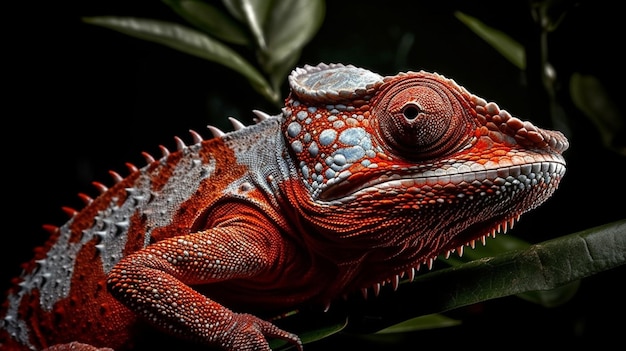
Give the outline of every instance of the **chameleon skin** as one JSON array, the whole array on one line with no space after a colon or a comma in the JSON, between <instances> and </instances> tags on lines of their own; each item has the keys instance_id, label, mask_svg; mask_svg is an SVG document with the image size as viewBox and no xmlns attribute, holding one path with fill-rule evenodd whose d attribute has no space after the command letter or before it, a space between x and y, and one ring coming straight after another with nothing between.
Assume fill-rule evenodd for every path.
<instances>
[{"instance_id":1,"label":"chameleon skin","mask_svg":"<svg viewBox=\"0 0 626 351\"><path fill-rule=\"evenodd\" d=\"M187 145L177 137L177 151L164 150L160 160L146 154L147 165L139 169L130 164L126 178L112 172L116 183L110 187L95 183L102 193L94 199L81 194L87 205L81 211L67 210L73 217L61 227L46 226L52 237L25 266L3 304L0 344L3 350L95 350L99 348L130 349L149 326L171 336L227 350L269 350L267 338L281 338L302 348L299 338L261 318L306 305L326 308L333 299L357 291L377 293L386 284L396 289L401 278L411 278L422 264L430 265L437 256L461 250L514 223L524 213L540 205L553 194L566 170L563 154L569 141L559 132L541 129L474 95L447 78L428 72L409 72L387 77L353 66L323 64L295 69L289 77L291 92L281 113L273 117L255 110L259 123L246 127L233 120L235 130L226 134L210 126L215 137L205 140L192 131L193 144Z\"/></svg>"}]
</instances>

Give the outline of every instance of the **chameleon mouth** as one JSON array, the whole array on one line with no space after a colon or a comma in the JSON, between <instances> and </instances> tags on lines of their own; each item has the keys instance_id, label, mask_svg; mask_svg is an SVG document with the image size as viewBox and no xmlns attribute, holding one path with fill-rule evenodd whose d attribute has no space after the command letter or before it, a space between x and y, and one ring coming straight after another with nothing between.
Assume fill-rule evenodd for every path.
<instances>
[{"instance_id":1,"label":"chameleon mouth","mask_svg":"<svg viewBox=\"0 0 626 351\"><path fill-rule=\"evenodd\" d=\"M441 167L438 171L424 170L419 167L387 171L382 174L372 174L371 179L364 181L361 174L358 180L348 176L344 181L335 183L329 186L320 193L320 200L332 202L348 203L366 197L385 198L393 202L399 203L405 198L399 199L397 195L404 194L413 195L420 200L421 205L449 202L467 196L483 196L495 192L524 190L542 184L547 184L556 187L565 173L566 168L563 157L558 154L535 155L536 162L515 164L511 165L511 161L507 161L508 165L496 163L489 161L483 165L476 163L469 165L464 164L458 165L454 162L449 163Z\"/></svg>"},{"instance_id":2,"label":"chameleon mouth","mask_svg":"<svg viewBox=\"0 0 626 351\"><path fill-rule=\"evenodd\" d=\"M462 226L461 222L475 222L465 228L430 255L412 260L390 276L373 283L366 283L360 290L363 296L378 295L382 287L389 286L395 291L401 282L412 282L419 271L431 270L438 258L447 258L454 254L461 256L467 247L472 249L481 244L485 246L488 238L504 233L511 229L523 213L539 205L555 191L566 170L563 158L559 155L542 155L542 160L522 165L469 171L435 176L423 171L417 176L393 174L376 177L360 186L349 188L350 194L332 201L349 203L361 201L368 201L379 206L379 211L385 211L382 206L387 206L398 209L407 209L458 203L462 206L464 201L479 201L492 210L481 211L482 218L458 219L456 225ZM518 205L510 207L511 201Z\"/></svg>"}]
</instances>

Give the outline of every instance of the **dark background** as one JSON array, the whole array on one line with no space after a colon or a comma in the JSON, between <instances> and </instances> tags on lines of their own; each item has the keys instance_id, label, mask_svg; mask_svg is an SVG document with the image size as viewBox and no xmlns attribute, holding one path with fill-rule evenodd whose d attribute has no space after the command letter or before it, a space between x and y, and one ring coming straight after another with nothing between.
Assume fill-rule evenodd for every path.
<instances>
[{"instance_id":1,"label":"dark background","mask_svg":"<svg viewBox=\"0 0 626 351\"><path fill-rule=\"evenodd\" d=\"M153 44L81 23L79 17L105 15L134 16L180 21L178 17L159 1L40 2L5 14L11 30L5 31L4 102L9 109L3 121L4 181L5 186L4 245L0 245L2 274L0 289L5 290L10 277L20 273L19 264L29 258L33 248L48 237L41 224L62 224L67 218L60 206L82 208L77 193L98 194L90 181L110 184L109 168L126 175L125 161L143 166L142 150L159 156L159 143L175 149L173 135L190 142L189 128L209 137L207 123L229 130L225 117L233 116L250 123L253 108L276 114L279 110L259 97L239 75L218 65ZM514 114L544 127L553 128L546 110L536 96L532 81L454 17L453 12L458 9L504 31L530 48L536 47L537 28L530 15L528 1L483 1L415 2L388 0L382 2L328 1L325 22L313 40L305 48L298 64L341 62L364 67L388 76L400 71L425 69L446 75L470 90ZM566 154L569 168L559 190L547 203L524 217L511 233L536 242L625 218L625 157L605 148L593 123L576 109L569 100L568 81L573 72L593 74L603 82L623 113L623 20L613 1L561 2L570 9L557 30L549 35L549 58L559 78L558 97L568 117L565 128L572 146ZM621 267L583 280L577 295L565 305L548 309L511 297L490 301L449 313L465 322L461 326L415 333L413 344L424 348L423 343L483 343L496 334L515 344L543 345L547 342L562 345L596 345L622 342L626 309L624 281L625 268ZM334 339L319 342L319 347L332 347Z\"/></svg>"}]
</instances>

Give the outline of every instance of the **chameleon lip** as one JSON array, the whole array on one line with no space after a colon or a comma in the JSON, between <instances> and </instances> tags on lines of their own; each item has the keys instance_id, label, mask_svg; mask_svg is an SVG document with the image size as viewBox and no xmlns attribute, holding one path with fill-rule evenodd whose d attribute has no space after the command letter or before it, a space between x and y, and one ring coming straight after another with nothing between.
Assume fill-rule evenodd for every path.
<instances>
[{"instance_id":1,"label":"chameleon lip","mask_svg":"<svg viewBox=\"0 0 626 351\"><path fill-rule=\"evenodd\" d=\"M323 191L320 195L320 199L324 201L349 201L359 197L374 193L392 192L396 189L419 188L425 186L436 186L457 185L463 183L471 184L476 182L487 185L514 185L522 188L535 185L541 181L548 183L555 179L559 180L565 173L566 169L563 157L559 155L543 155L543 161L503 167L490 168L488 164L471 166L465 171L459 171L459 168L450 168L443 174L431 171L413 173L409 170L389 174L388 171L381 175L377 175L367 182L363 182L358 186L351 187L349 176L346 181L332 185ZM338 196L333 196L340 193L346 195Z\"/></svg>"}]
</instances>

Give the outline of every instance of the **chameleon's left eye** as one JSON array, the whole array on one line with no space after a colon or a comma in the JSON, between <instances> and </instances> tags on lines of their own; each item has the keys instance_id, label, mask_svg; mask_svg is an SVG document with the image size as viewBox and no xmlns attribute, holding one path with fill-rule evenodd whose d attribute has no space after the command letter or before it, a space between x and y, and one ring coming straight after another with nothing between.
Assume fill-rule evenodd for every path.
<instances>
[{"instance_id":1,"label":"chameleon's left eye","mask_svg":"<svg viewBox=\"0 0 626 351\"><path fill-rule=\"evenodd\" d=\"M374 121L378 134L386 144L403 156L409 158L424 158L444 155L457 148L467 134L470 119L457 94L441 82L429 79L406 78L392 85L382 91L373 108L374 116Z\"/></svg>"}]
</instances>

